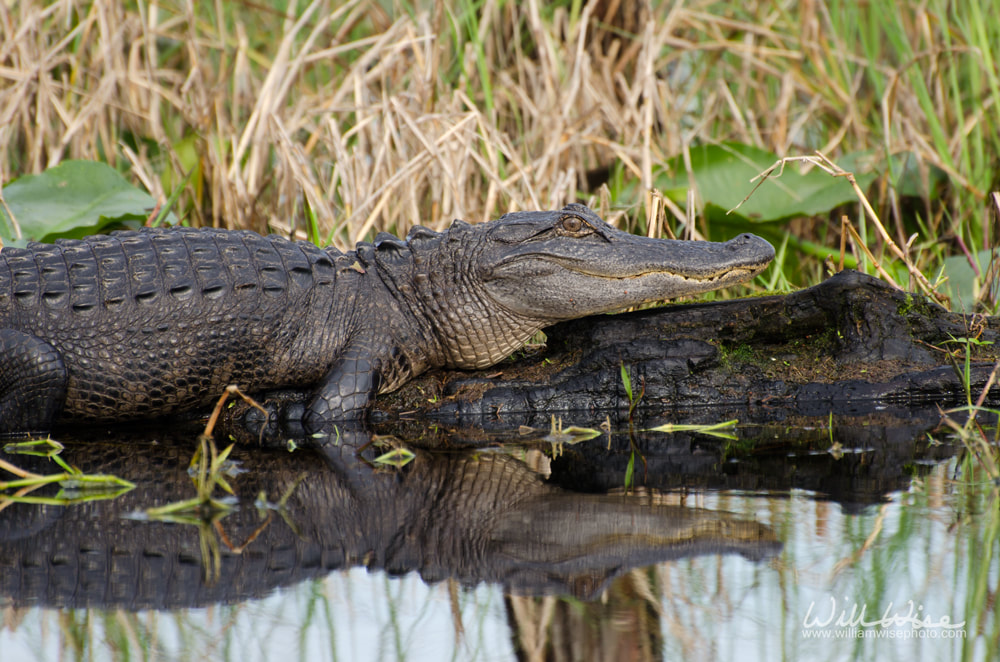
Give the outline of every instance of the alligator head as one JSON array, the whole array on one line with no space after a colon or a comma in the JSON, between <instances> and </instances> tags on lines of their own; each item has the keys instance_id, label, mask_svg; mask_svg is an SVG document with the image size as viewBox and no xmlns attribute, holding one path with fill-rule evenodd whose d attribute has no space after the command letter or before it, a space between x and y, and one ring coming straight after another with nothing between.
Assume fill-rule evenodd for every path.
<instances>
[{"instance_id":1,"label":"alligator head","mask_svg":"<svg viewBox=\"0 0 1000 662\"><path fill-rule=\"evenodd\" d=\"M763 270L774 257L774 250L768 242L751 234L744 234L724 243L656 239L634 235L611 227L586 206L572 204L557 212L532 212L508 214L494 222L486 235L494 246L481 255L480 276L485 292L499 305L528 318L557 321L577 318L592 314L613 312L646 303L705 292L748 280Z\"/></svg>"},{"instance_id":2,"label":"alligator head","mask_svg":"<svg viewBox=\"0 0 1000 662\"><path fill-rule=\"evenodd\" d=\"M472 225L457 220L444 234L416 227L403 242L385 233L375 240L375 259L397 293L397 300L408 300L416 316L427 319L424 328L438 337L441 359L429 363L461 368L483 368L504 359L540 329L557 322L621 310L646 303L709 291L747 280L762 271L775 255L770 243L746 233L724 243L666 240L637 236L611 227L589 208L572 203L561 210L510 213L487 223Z\"/></svg>"}]
</instances>

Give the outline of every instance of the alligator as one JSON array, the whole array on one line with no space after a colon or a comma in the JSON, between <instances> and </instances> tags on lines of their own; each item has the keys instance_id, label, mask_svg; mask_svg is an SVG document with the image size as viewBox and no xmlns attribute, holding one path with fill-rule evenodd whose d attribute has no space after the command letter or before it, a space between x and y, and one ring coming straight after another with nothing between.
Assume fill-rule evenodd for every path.
<instances>
[{"instance_id":1,"label":"alligator","mask_svg":"<svg viewBox=\"0 0 1000 662\"><path fill-rule=\"evenodd\" d=\"M762 561L778 554L783 546L773 529L755 520L725 512L670 504L667 496L646 488L615 494L580 493L558 487L512 455L474 450L435 452L415 448L413 461L400 469L372 468L372 458L386 450L372 444L359 454L353 447L324 444L324 451L235 448L230 457L241 469L226 478L239 504L212 528L143 519L134 514L190 498L194 491L189 473L190 437L156 429L156 441L127 432L109 441L102 429L100 438L64 439L64 460L90 474L112 473L140 485L122 496L69 505L10 503L0 511L0 610L8 606L93 607L132 609L173 609L239 602L268 595L272 590L361 565L395 575L416 573L429 584L452 579L469 588L487 582L519 595L570 595L587 600L597 599L612 580L638 567L699 555L738 554L751 561ZM34 471L51 472L49 459L19 456L19 464ZM261 499L281 504L262 521ZM214 541L221 552L215 561L203 551Z\"/></svg>"},{"instance_id":2,"label":"alligator","mask_svg":"<svg viewBox=\"0 0 1000 662\"><path fill-rule=\"evenodd\" d=\"M302 417L308 428L321 429L330 422L361 418L377 393L395 390L413 376L435 367L470 369L492 366L523 346L539 330L555 323L711 290L747 280L765 268L775 253L770 243L747 233L723 243L646 238L615 229L584 205L570 204L560 210L515 212L476 226L457 220L444 233L417 226L402 240L385 232L347 252L245 231L181 228L143 229L1 250L0 255L0 434L47 432L54 424L70 422L118 422L165 416L206 408L231 383L252 394L293 387L311 389Z\"/></svg>"}]
</instances>

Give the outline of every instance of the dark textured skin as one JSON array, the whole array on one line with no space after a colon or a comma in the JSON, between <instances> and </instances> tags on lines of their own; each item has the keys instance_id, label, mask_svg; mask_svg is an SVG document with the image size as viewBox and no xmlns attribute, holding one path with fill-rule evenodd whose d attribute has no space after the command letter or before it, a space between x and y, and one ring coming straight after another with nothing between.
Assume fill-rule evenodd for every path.
<instances>
[{"instance_id":1,"label":"dark textured skin","mask_svg":"<svg viewBox=\"0 0 1000 662\"><path fill-rule=\"evenodd\" d=\"M336 256L307 243L294 243L248 232L202 231L183 228L93 237L51 245L36 244L26 251L3 250L0 271L0 373L14 382L5 384L0 414L6 430L22 428L34 409L30 403L65 400L64 416L87 420L121 420L168 414L206 404L231 382L265 389L293 382L313 384L329 372L336 352L316 356L334 338L344 337L351 323L352 296L364 294L365 279ZM17 355L12 358L11 347L31 344Z\"/></svg>"},{"instance_id":2,"label":"dark textured skin","mask_svg":"<svg viewBox=\"0 0 1000 662\"><path fill-rule=\"evenodd\" d=\"M680 242L639 237L613 229L584 206L571 205L560 211L515 213L475 227L458 221L444 234L416 227L404 241L385 233L347 253L244 231L178 228L116 233L0 251L0 434L47 431L57 421L118 422L204 409L232 383L253 394L288 387L312 389L304 414L309 426L360 417L378 392L390 391L430 367L481 368L494 364L516 350L538 330L555 322L719 287L751 277L769 263L774 251L764 240L746 234L727 243Z\"/></svg>"}]
</instances>

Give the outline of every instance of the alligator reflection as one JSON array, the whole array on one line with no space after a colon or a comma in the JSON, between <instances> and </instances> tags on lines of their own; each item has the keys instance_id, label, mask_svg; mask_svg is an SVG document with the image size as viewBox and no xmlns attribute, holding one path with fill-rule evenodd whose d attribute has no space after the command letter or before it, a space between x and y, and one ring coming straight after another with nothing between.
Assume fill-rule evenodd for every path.
<instances>
[{"instance_id":1,"label":"alligator reflection","mask_svg":"<svg viewBox=\"0 0 1000 662\"><path fill-rule=\"evenodd\" d=\"M132 441L127 445L95 441L68 444L63 459L89 473L114 473L139 485L118 499L67 506L8 504L0 513L0 604L170 609L244 600L336 570L361 565L395 574L417 571L429 583L452 577L467 586L489 581L517 594L570 594L582 598L596 598L612 579L635 567L698 554L735 552L756 560L778 553L780 545L770 528L726 513L666 504L648 490L639 495L580 494L552 485L516 457L496 452L418 452L414 461L400 469L376 469L370 464L371 450L359 455L350 446L328 447L323 452L250 449L234 452L240 472L228 479L240 501L237 509L220 521L219 530L231 546L244 546L240 554L223 547L216 581L205 581L198 527L127 518L128 513L192 497L193 490L187 468L193 445L161 440L156 444ZM261 495L271 504L291 493L283 508L266 520L258 508Z\"/></svg>"}]
</instances>

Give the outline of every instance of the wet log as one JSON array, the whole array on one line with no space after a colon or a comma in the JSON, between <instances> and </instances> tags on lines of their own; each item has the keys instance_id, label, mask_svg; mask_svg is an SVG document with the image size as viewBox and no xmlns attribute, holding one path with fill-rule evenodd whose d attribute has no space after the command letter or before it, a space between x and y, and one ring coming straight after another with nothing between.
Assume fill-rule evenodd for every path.
<instances>
[{"instance_id":1,"label":"wet log","mask_svg":"<svg viewBox=\"0 0 1000 662\"><path fill-rule=\"evenodd\" d=\"M412 415L443 417L533 415L574 410L627 412L630 402L622 377L622 366L628 373L635 398L646 409L662 410L712 405L793 407L803 414L843 411L859 406L893 405L962 404L967 400L967 384L974 401L997 363L1000 318L952 313L920 295L899 291L877 279L852 271L844 271L816 286L786 295L668 306L624 314L586 318L549 327L545 349L526 352L498 366L478 372L434 371L379 399L374 418L380 420Z\"/></svg>"}]
</instances>

